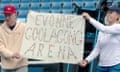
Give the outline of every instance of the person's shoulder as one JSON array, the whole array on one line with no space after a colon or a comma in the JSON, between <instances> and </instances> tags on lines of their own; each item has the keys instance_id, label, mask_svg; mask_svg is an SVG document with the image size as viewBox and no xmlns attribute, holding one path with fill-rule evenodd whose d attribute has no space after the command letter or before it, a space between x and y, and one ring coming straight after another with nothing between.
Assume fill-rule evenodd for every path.
<instances>
[{"instance_id":1,"label":"person's shoulder","mask_svg":"<svg viewBox=\"0 0 120 72\"><path fill-rule=\"evenodd\" d=\"M26 24L26 23L18 21L17 20L17 24L19 24L21 26L25 26Z\"/></svg>"},{"instance_id":2,"label":"person's shoulder","mask_svg":"<svg viewBox=\"0 0 120 72\"><path fill-rule=\"evenodd\" d=\"M113 25L115 28L120 30L120 23L115 23L117 24L113 24Z\"/></svg>"},{"instance_id":3,"label":"person's shoulder","mask_svg":"<svg viewBox=\"0 0 120 72\"><path fill-rule=\"evenodd\" d=\"M112 25L119 26L120 26L120 23L116 23Z\"/></svg>"},{"instance_id":4,"label":"person's shoulder","mask_svg":"<svg viewBox=\"0 0 120 72\"><path fill-rule=\"evenodd\" d=\"M19 30L24 30L25 28L25 23L18 21L17 20L17 25Z\"/></svg>"}]
</instances>

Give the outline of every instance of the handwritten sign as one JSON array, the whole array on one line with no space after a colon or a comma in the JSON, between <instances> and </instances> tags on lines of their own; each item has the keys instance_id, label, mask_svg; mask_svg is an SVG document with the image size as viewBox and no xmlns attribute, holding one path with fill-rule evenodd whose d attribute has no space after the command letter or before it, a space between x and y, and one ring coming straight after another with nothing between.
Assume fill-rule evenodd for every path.
<instances>
[{"instance_id":1,"label":"handwritten sign","mask_svg":"<svg viewBox=\"0 0 120 72\"><path fill-rule=\"evenodd\" d=\"M22 54L29 58L36 59L37 59L54 62L70 63L74 64L76 63L83 58L84 42L85 25L85 21L82 16L72 15L59 14L51 13L40 13L32 11L31 10L28 14L26 27L23 39L22 49L21 50Z\"/></svg>"}]
</instances>

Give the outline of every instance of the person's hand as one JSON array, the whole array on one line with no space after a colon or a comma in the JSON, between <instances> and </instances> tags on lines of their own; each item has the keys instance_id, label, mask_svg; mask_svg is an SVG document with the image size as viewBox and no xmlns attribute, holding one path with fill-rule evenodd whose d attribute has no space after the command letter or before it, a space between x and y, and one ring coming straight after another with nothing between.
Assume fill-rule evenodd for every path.
<instances>
[{"instance_id":1,"label":"person's hand","mask_svg":"<svg viewBox=\"0 0 120 72\"><path fill-rule=\"evenodd\" d=\"M82 15L85 19L89 20L91 17L87 12L83 12Z\"/></svg>"},{"instance_id":2,"label":"person's hand","mask_svg":"<svg viewBox=\"0 0 120 72\"><path fill-rule=\"evenodd\" d=\"M88 61L87 60L83 60L78 63L81 67L86 67L88 63Z\"/></svg>"},{"instance_id":3,"label":"person's hand","mask_svg":"<svg viewBox=\"0 0 120 72\"><path fill-rule=\"evenodd\" d=\"M21 57L19 53L17 52L15 53L13 53L12 58L20 59L19 58Z\"/></svg>"}]
</instances>

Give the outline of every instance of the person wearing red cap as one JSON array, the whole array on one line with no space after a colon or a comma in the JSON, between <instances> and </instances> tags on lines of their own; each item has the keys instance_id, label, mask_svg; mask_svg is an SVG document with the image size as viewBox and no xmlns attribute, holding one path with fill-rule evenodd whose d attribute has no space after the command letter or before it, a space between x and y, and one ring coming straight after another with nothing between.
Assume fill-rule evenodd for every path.
<instances>
[{"instance_id":1,"label":"person wearing red cap","mask_svg":"<svg viewBox=\"0 0 120 72\"><path fill-rule=\"evenodd\" d=\"M22 23L17 21L17 12L15 6L11 5L5 5L3 9L3 13L5 17L5 21L4 22L0 27L0 48L1 60L2 72L27 72L27 68L28 62L26 58L22 57L19 53L21 47L23 35L25 28L25 24Z\"/></svg>"},{"instance_id":2,"label":"person wearing red cap","mask_svg":"<svg viewBox=\"0 0 120 72\"><path fill-rule=\"evenodd\" d=\"M83 60L78 63L80 66L84 67L95 58L98 56L99 56L99 59L97 68L97 72L120 72L120 8L116 6L112 6L108 7L106 18L107 18L107 21L108 23L106 27L104 24L102 24L91 17L88 13L85 12L81 15L90 22L90 24L91 24L97 29L99 30L99 33L96 46L95 47L90 54L90 55Z\"/></svg>"}]
</instances>

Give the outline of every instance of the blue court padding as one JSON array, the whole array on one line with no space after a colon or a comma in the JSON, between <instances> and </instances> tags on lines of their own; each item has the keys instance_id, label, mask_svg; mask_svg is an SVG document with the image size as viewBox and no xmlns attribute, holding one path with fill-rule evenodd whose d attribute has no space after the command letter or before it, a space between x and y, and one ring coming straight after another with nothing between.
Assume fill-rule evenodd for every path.
<instances>
[{"instance_id":1,"label":"blue court padding","mask_svg":"<svg viewBox=\"0 0 120 72\"><path fill-rule=\"evenodd\" d=\"M44 67L29 67L28 71L31 72L44 72Z\"/></svg>"}]
</instances>

